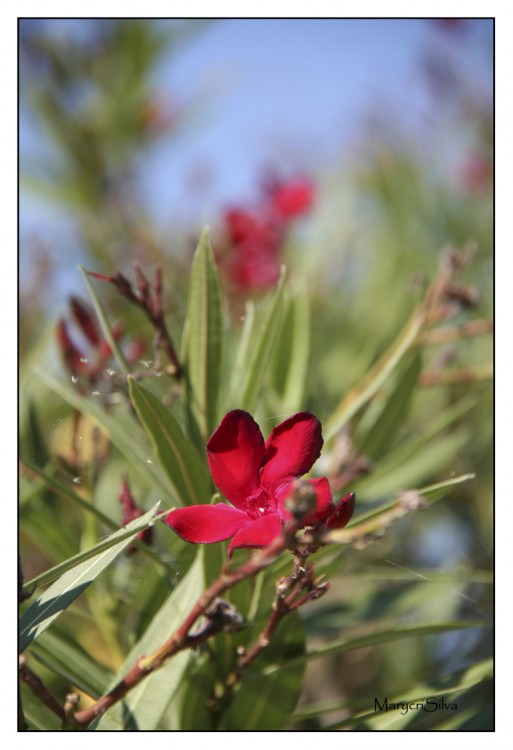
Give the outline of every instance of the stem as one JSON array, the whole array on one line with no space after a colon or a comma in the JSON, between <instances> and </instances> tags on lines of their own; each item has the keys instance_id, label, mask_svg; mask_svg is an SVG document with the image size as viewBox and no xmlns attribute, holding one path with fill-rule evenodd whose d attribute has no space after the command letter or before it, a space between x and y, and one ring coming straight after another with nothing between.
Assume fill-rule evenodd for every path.
<instances>
[{"instance_id":1,"label":"stem","mask_svg":"<svg viewBox=\"0 0 513 750\"><path fill-rule=\"evenodd\" d=\"M478 319L463 324L459 326L442 328L426 331L422 337L422 342L427 345L432 345L442 343L450 343L458 340L462 338L472 337L493 332L493 320L485 319Z\"/></svg>"},{"instance_id":2,"label":"stem","mask_svg":"<svg viewBox=\"0 0 513 750\"><path fill-rule=\"evenodd\" d=\"M40 678L26 665L26 657L22 654L19 658L19 671L21 679L53 713L57 715L60 720L64 721L65 717L65 713L63 708L52 694L48 690L44 685Z\"/></svg>"},{"instance_id":3,"label":"stem","mask_svg":"<svg viewBox=\"0 0 513 750\"><path fill-rule=\"evenodd\" d=\"M471 384L479 382L488 381L493 378L493 367L492 363L488 363L474 368L463 369L429 370L420 374L419 383L421 386L428 387L442 385Z\"/></svg>"},{"instance_id":4,"label":"stem","mask_svg":"<svg viewBox=\"0 0 513 750\"><path fill-rule=\"evenodd\" d=\"M141 657L122 680L106 695L97 701L94 705L75 714L74 721L78 727L85 728L95 718L102 715L105 711L120 700L147 676L164 664L167 660L183 649L193 647L214 634L214 628L206 628L202 633L190 636L189 630L221 594L243 580L253 576L266 567L283 551L293 545L295 534L301 526L301 521L292 520L285 525L280 536L235 570L231 572L224 570L216 580L200 597L183 622L164 644L149 655Z\"/></svg>"}]
</instances>

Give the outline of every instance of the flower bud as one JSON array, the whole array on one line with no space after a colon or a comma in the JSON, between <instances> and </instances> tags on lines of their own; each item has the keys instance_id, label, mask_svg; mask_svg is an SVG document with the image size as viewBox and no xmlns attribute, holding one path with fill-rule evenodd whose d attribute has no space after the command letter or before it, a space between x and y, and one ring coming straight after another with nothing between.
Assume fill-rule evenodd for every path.
<instances>
[{"instance_id":1,"label":"flower bud","mask_svg":"<svg viewBox=\"0 0 513 750\"><path fill-rule=\"evenodd\" d=\"M293 484L291 493L285 502L285 508L290 512L294 519L299 521L304 519L312 513L316 509L317 503L317 494L311 483L306 480L296 480Z\"/></svg>"}]
</instances>

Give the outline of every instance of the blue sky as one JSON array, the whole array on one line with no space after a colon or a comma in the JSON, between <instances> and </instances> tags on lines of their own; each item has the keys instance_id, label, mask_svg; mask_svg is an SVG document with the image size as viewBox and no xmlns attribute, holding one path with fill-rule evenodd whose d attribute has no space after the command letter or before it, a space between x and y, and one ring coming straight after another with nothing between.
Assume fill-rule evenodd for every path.
<instances>
[{"instance_id":1,"label":"blue sky","mask_svg":"<svg viewBox=\"0 0 513 750\"><path fill-rule=\"evenodd\" d=\"M206 24L174 54L165 54L155 74L155 88L166 102L194 102L190 118L179 134L157 146L144 157L139 168L140 197L153 219L167 232L179 218L196 226L214 224L223 206L249 201L258 195L259 184L266 166L284 174L300 170L315 173L349 158L371 113L381 113L422 144L423 135L433 124L429 122L430 100L421 65L427 52L455 56L475 80L491 91L492 66L490 58L492 21L472 21L464 33L441 31L434 23L422 19L242 20L226 19ZM77 249L70 222L57 209L22 193L20 219L21 228L50 238L50 245L69 248L69 269L60 264L65 286L75 275ZM26 149L46 152L47 146L22 107L20 115L20 145L22 160ZM88 33L88 20L43 21L49 33L61 33L72 28L74 33ZM202 192L191 192L191 181L201 173L209 179Z\"/></svg>"},{"instance_id":2,"label":"blue sky","mask_svg":"<svg viewBox=\"0 0 513 750\"><path fill-rule=\"evenodd\" d=\"M420 65L426 52L449 47L489 87L491 68L478 41L491 36L491 21L473 21L464 36L441 32L430 22L422 19L242 20L213 20L175 54L165 55L156 74L155 84L169 101L199 101L183 133L150 153L141 170L141 191L155 217L163 220L172 212L186 209L190 179L198 169L206 170L212 179L203 210L210 211L220 204L253 195L264 167L271 164L279 169L321 167L335 160L356 140L369 112L389 112L405 128L421 134L428 95ZM70 27L84 32L88 21L45 21L50 33ZM35 144L39 136L25 121L23 109L21 119L21 148Z\"/></svg>"},{"instance_id":3,"label":"blue sky","mask_svg":"<svg viewBox=\"0 0 513 750\"><path fill-rule=\"evenodd\" d=\"M426 20L232 20L218 21L204 31L169 64L162 64L159 81L171 96L203 95L203 116L199 113L191 131L154 155L152 167L146 171L145 188L150 194L153 188L167 199L155 210L165 213L175 200L179 201L192 168L202 163L216 176L210 198L215 203L253 195L263 167L268 164L290 169L295 160L299 167L326 166L336 159L357 139L367 115L374 111L389 112L407 130L421 134L429 96L420 66L427 50L451 49L473 73L490 87L491 66L486 61L483 46L475 42L491 35L491 22L475 22L460 40L449 32L441 32Z\"/></svg>"}]
</instances>

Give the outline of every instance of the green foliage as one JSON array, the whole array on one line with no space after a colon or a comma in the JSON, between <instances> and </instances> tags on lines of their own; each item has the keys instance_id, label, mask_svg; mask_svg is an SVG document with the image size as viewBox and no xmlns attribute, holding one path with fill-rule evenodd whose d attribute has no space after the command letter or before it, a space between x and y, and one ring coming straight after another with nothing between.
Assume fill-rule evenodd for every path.
<instances>
[{"instance_id":1,"label":"green foliage","mask_svg":"<svg viewBox=\"0 0 513 750\"><path fill-rule=\"evenodd\" d=\"M222 239L205 229L173 227L173 253L144 213L125 197L134 186L136 166L165 131L173 134L183 120L173 118L159 131L160 101L150 82L158 58L201 24L176 28L139 21L102 19L90 44L73 46L28 33L23 43L23 63L31 109L50 134L59 155L49 166L25 164L23 182L51 197L74 220L85 268L111 275L135 258L164 268L163 315L172 340L181 344L182 377L174 377L145 320L111 284L94 285L80 266L99 326L113 354L94 382L72 375L60 362L54 338L55 316L36 295L23 303L22 335L20 449L20 550L23 581L19 645L30 668L63 707L68 692L80 691L82 710L116 686L135 664L166 642L221 573L241 565L253 552L237 550L229 561L224 543L196 547L181 540L158 518L157 509L217 502L206 459L206 442L227 410L239 408L255 414L265 433L291 413L308 409L322 421L325 444L311 476L328 476L335 500L354 490L357 512L347 528L335 530L312 558L316 573L331 582L329 593L283 617L266 648L239 674L239 658L257 643L275 606L276 583L292 574L288 550L257 574L222 593L242 622L174 655L87 727L92 731L261 730L491 730L490 635L492 514L491 263L490 186L476 196L447 185L418 152L384 127L364 144L367 157L339 173L335 167L319 177L319 206L304 234L291 239L280 280L264 295L234 292L222 275ZM20 690L25 722L32 731L59 730L62 722L24 681ZM458 702L458 712L375 712L374 695L399 703L445 697ZM461 116L478 145L489 147L486 108ZM126 523L119 498L122 479L129 485L137 516ZM144 338L144 356L129 359L126 344ZM195 634L210 621L201 616L190 631ZM200 237L194 255L190 250L190 232ZM112 332L121 319L124 340ZM140 537L151 526L153 539Z\"/></svg>"}]
</instances>

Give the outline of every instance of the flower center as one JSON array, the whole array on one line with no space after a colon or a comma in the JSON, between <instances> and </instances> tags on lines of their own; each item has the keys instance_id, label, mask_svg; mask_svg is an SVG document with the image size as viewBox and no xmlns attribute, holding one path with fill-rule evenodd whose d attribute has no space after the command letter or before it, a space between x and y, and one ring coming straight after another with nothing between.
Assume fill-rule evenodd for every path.
<instances>
[{"instance_id":1,"label":"flower center","mask_svg":"<svg viewBox=\"0 0 513 750\"><path fill-rule=\"evenodd\" d=\"M276 511L277 503L276 498L263 488L261 486L255 493L247 497L245 510L250 517L255 520L260 517L268 513Z\"/></svg>"}]
</instances>

